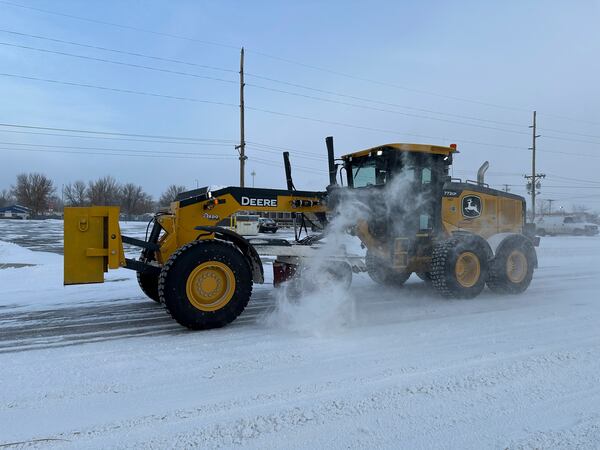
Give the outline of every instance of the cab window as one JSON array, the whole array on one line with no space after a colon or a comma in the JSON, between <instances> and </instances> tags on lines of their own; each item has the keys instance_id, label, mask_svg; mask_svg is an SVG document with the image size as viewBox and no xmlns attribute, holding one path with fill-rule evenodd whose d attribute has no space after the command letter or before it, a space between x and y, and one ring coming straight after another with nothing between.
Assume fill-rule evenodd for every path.
<instances>
[{"instance_id":1,"label":"cab window","mask_svg":"<svg viewBox=\"0 0 600 450\"><path fill-rule=\"evenodd\" d=\"M386 161L382 158L371 157L358 160L353 164L352 169L353 187L357 188L376 185L384 185L387 180L387 171L385 165Z\"/></svg>"}]
</instances>

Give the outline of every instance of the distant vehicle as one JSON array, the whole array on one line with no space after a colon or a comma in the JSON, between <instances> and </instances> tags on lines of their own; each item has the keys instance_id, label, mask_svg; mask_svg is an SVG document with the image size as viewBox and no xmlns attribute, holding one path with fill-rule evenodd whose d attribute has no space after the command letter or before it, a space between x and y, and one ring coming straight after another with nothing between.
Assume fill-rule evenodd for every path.
<instances>
[{"instance_id":1,"label":"distant vehicle","mask_svg":"<svg viewBox=\"0 0 600 450\"><path fill-rule=\"evenodd\" d=\"M270 232L274 233L278 230L278 226L276 222L272 219L268 218L260 218L259 221L259 232L263 233Z\"/></svg>"},{"instance_id":2,"label":"distant vehicle","mask_svg":"<svg viewBox=\"0 0 600 450\"><path fill-rule=\"evenodd\" d=\"M235 232L243 236L254 235L259 235L259 221L260 217L257 215L237 215L233 216L232 223L233 221L232 227Z\"/></svg>"},{"instance_id":3,"label":"distant vehicle","mask_svg":"<svg viewBox=\"0 0 600 450\"><path fill-rule=\"evenodd\" d=\"M581 222L575 216L542 216L534 222L536 222L537 234L541 236L550 235L583 235L590 236L597 235L599 231L598 226L592 223Z\"/></svg>"},{"instance_id":4,"label":"distant vehicle","mask_svg":"<svg viewBox=\"0 0 600 450\"><path fill-rule=\"evenodd\" d=\"M12 205L6 207L0 208L0 219L25 219L23 220L29 219L31 213L31 209L18 205Z\"/></svg>"}]
</instances>

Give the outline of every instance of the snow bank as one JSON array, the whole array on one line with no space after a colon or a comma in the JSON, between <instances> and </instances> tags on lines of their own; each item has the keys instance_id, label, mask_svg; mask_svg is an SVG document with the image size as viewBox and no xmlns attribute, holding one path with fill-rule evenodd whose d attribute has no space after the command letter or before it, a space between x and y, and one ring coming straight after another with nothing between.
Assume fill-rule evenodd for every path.
<instances>
[{"instance_id":1,"label":"snow bank","mask_svg":"<svg viewBox=\"0 0 600 450\"><path fill-rule=\"evenodd\" d=\"M45 252L35 252L10 242L0 241L0 269L3 264L29 264L34 265L43 264L62 263L62 258L58 255Z\"/></svg>"},{"instance_id":2,"label":"snow bank","mask_svg":"<svg viewBox=\"0 0 600 450\"><path fill-rule=\"evenodd\" d=\"M75 306L92 302L125 300L130 301L137 299L146 301L137 284L134 272L124 269L106 274L106 285L93 285L63 286L63 256L52 253L32 251L12 243L0 241L0 306L8 306L31 309L42 308L52 305ZM11 267L12 264L18 265L25 264L25 267Z\"/></svg>"}]
</instances>

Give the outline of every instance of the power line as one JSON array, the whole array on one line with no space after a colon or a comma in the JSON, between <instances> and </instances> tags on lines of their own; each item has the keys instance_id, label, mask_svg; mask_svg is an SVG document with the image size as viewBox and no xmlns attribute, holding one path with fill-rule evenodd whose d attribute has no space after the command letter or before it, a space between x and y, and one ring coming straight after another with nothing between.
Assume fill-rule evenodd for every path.
<instances>
[{"instance_id":1,"label":"power line","mask_svg":"<svg viewBox=\"0 0 600 450\"><path fill-rule=\"evenodd\" d=\"M303 154L300 152L293 152L292 155L295 155L302 156L302 159L308 159L312 161L319 162L323 162L324 160L325 159L315 155L309 155ZM277 150L262 148L250 145L247 147L255 151L273 154L281 155L282 153L281 151Z\"/></svg>"},{"instance_id":2,"label":"power line","mask_svg":"<svg viewBox=\"0 0 600 450\"><path fill-rule=\"evenodd\" d=\"M0 129L0 133L7 133L31 135L62 137L81 139L92 139L118 141L138 142L158 144L192 145L196 146L200 143L207 146L220 146L224 144L215 142L207 141L196 142L180 141L155 140L149 139L139 139L123 138L102 136L84 135L79 135L59 133L50 133L26 131L8 130ZM233 144L233 141L222 141L230 146Z\"/></svg>"},{"instance_id":3,"label":"power line","mask_svg":"<svg viewBox=\"0 0 600 450\"><path fill-rule=\"evenodd\" d=\"M261 56L280 61L299 66L359 81L366 82L373 84L390 87L406 91L448 99L463 102L475 104L502 109L525 112L530 109L519 107L514 107L459 97L423 90L411 88L389 82L376 80L364 77L357 76L342 72L304 63L258 51L250 49L248 51Z\"/></svg>"},{"instance_id":4,"label":"power line","mask_svg":"<svg viewBox=\"0 0 600 450\"><path fill-rule=\"evenodd\" d=\"M236 81L186 72L160 68L138 64L128 63L83 55L28 46L4 42L0 42L0 45L45 53L76 58L91 61L100 62L123 66L178 75L204 79L234 84L238 83ZM282 90L254 84L246 83L245 85L269 91L331 103L377 111L390 113L425 119L495 130L504 132L520 134L526 134L528 133L504 129L433 117L413 114L352 103L344 102ZM77 45L79 45L71 42L47 38L8 31L6 32ZM116 50L110 50L100 47L82 45L86 47L97 48L127 54L133 54L129 52L123 52ZM362 98L363 101L393 105L387 102L380 102ZM351 98L357 98L357 97L336 93L332 93L334 95ZM323 90L301 86L305 89L310 89L316 91L323 91ZM224 70L228 72L236 72L232 70L212 68L218 70ZM456 115L447 114L433 111L434 113L452 116ZM268 79L268 77L257 76L255 76L264 79ZM481 121L483 119L471 118L472 119ZM514 124L508 124L512 126L521 126ZM400 105L394 105L395 106L406 108ZM293 83L285 83L287 84L294 85ZM286 82L277 81L281 83Z\"/></svg>"},{"instance_id":5,"label":"power line","mask_svg":"<svg viewBox=\"0 0 600 450\"><path fill-rule=\"evenodd\" d=\"M600 145L600 142L585 140L573 138L563 137L544 134L543 137L549 139L560 140L562 141L575 142L587 143L591 144Z\"/></svg>"},{"instance_id":6,"label":"power line","mask_svg":"<svg viewBox=\"0 0 600 450\"><path fill-rule=\"evenodd\" d=\"M0 45L23 49L45 53L71 57L87 60L106 63L128 67L136 68L153 71L173 74L216 81L233 84L237 84L236 81L190 73L159 68L137 64L118 61L76 54L33 47L3 42L0 42Z\"/></svg>"},{"instance_id":7,"label":"power line","mask_svg":"<svg viewBox=\"0 0 600 450\"><path fill-rule=\"evenodd\" d=\"M118 153L96 152L83 152L64 150L40 149L10 148L0 148L0 150L23 152L59 153L67 154L80 155L84 156L91 155L127 157L157 158L192 159L235 159L235 156L219 155L206 155L186 156L176 155L144 154Z\"/></svg>"},{"instance_id":8,"label":"power line","mask_svg":"<svg viewBox=\"0 0 600 450\"><path fill-rule=\"evenodd\" d=\"M187 155L199 155L198 152L183 152L177 151L173 152L169 151L153 150L141 150L117 148L94 147L72 146L28 143L6 142L0 142L0 145L10 145L52 148L73 149L106 151L123 152L140 153L155 154L159 153ZM205 154L209 156L220 156L220 154ZM225 147L230 147L230 146L223 144L218 145Z\"/></svg>"},{"instance_id":9,"label":"power line","mask_svg":"<svg viewBox=\"0 0 600 450\"><path fill-rule=\"evenodd\" d=\"M519 150L523 151L522 147L460 139L453 139L446 137L435 136L404 132L396 130L389 130L320 119L248 106L245 107L247 109L283 117L289 117L303 120L340 126L349 128L366 130L397 135L404 135L430 139L437 139L451 141L458 141L478 145ZM232 107L238 108L235 104L205 100L189 97L185 97L153 93L95 85L34 77L12 74L0 73L0 76L2 76L73 86L138 95L169 99L173 100L186 101ZM593 157L594 158L600 157L600 155L594 155L565 152L548 150L544 150L545 153L552 153L565 154L571 156Z\"/></svg>"},{"instance_id":10,"label":"power line","mask_svg":"<svg viewBox=\"0 0 600 450\"><path fill-rule=\"evenodd\" d=\"M159 139L182 140L188 141L207 142L221 142L234 143L234 140L209 139L192 137L186 137L167 135L155 135L135 133L115 132L110 132L98 130L80 129L49 127L18 124L0 123L0 126L25 129L33 129L50 131L71 132L77 133L92 134L116 136L139 137L143 137Z\"/></svg>"},{"instance_id":11,"label":"power line","mask_svg":"<svg viewBox=\"0 0 600 450\"><path fill-rule=\"evenodd\" d=\"M237 70L196 63L188 61L157 56L128 51L81 43L73 41L54 38L9 30L4 29L0 29L0 32L42 40L81 47L108 52L144 58L160 61L185 65L229 73L237 73Z\"/></svg>"},{"instance_id":12,"label":"power line","mask_svg":"<svg viewBox=\"0 0 600 450\"><path fill-rule=\"evenodd\" d=\"M438 121L475 127L517 134L528 135L528 133L488 126L468 123L454 120L433 117L414 114L398 111L357 104L308 95L267 87L249 83L245 83L248 86L273 92L275 92L320 101L330 103L376 111L389 113L418 118Z\"/></svg>"},{"instance_id":13,"label":"power line","mask_svg":"<svg viewBox=\"0 0 600 450\"><path fill-rule=\"evenodd\" d=\"M62 81L50 79L4 73L0 73L1 76L24 79L71 86L83 87L93 89L116 92L154 97L193 102L206 104L210 104L222 106L237 107L238 105L222 102L211 101L188 97L184 97L160 94L124 89L114 88L103 86L72 82Z\"/></svg>"},{"instance_id":14,"label":"power line","mask_svg":"<svg viewBox=\"0 0 600 450\"><path fill-rule=\"evenodd\" d=\"M455 139L444 137L411 133L394 130L376 128L340 122L314 118L265 109L252 107L245 107L251 110L284 117L289 117L309 121L346 127L348 128L359 129L378 132L397 135L405 135L430 139L436 139L450 141L454 141L479 145L496 147L523 151L523 147L481 142L462 139Z\"/></svg>"},{"instance_id":15,"label":"power line","mask_svg":"<svg viewBox=\"0 0 600 450\"><path fill-rule=\"evenodd\" d=\"M235 70L201 64L175 59L167 58L127 51L98 46L26 33L3 29L0 29L0 32L53 42L71 45L132 56L147 58L160 61L181 64L230 73L238 73ZM255 74L246 73L247 76L295 87L357 100L373 103L426 112L478 121L521 127L521 124L483 119L477 117L446 113L427 109L414 107L375 100L312 87L300 84L289 82ZM90 58L86 56L48 50L19 45L9 44L3 44L17 47L73 57L91 59L98 61L122 64L119 62L109 61L98 58ZM161 70L159 69L137 65L131 65L135 67L147 68L151 70ZM194 74L183 73L172 71L168 71L176 74L194 76ZM231 82L227 80L216 79L219 81L224 81ZM259 88L268 89L260 86L254 86ZM294 94L284 91L277 91L285 93Z\"/></svg>"},{"instance_id":16,"label":"power line","mask_svg":"<svg viewBox=\"0 0 600 450\"><path fill-rule=\"evenodd\" d=\"M227 103L204 100L188 97L184 97L168 95L108 87L83 83L71 82L12 74L0 73L0 76L12 77L17 78L51 83L72 86L103 90L129 94L149 96L174 100L197 102L207 104L212 104L237 108L238 105ZM337 125L351 128L396 134L402 134L435 139L449 139L434 136L430 136L411 133L405 133L394 130L386 130L338 122L319 119L264 109L246 106L246 109L286 117L290 117L310 121ZM521 147L507 146L499 144L489 144L472 141L462 140L462 142L505 148L513 148L521 150Z\"/></svg>"},{"instance_id":17,"label":"power line","mask_svg":"<svg viewBox=\"0 0 600 450\"><path fill-rule=\"evenodd\" d=\"M557 178L563 180L574 181L583 182L587 183L600 184L600 181L584 180L584 179L568 177L561 176L550 174L546 174L550 177L553 178Z\"/></svg>"},{"instance_id":18,"label":"power line","mask_svg":"<svg viewBox=\"0 0 600 450\"><path fill-rule=\"evenodd\" d=\"M600 139L600 135L593 135L581 133L573 132L542 127L540 130L542 132L548 131L557 133L562 134L572 135L585 137L598 138Z\"/></svg>"},{"instance_id":19,"label":"power line","mask_svg":"<svg viewBox=\"0 0 600 450\"><path fill-rule=\"evenodd\" d=\"M522 124L483 119L477 117L446 113L438 111L385 102L302 85L255 74L246 74L256 78L309 90L367 102L426 112L447 116L511 126L522 127ZM201 64L180 60L149 55L70 41L8 30L0 29L0 32L71 45L122 54L181 64L230 73L236 73L235 70ZM235 81L196 74L116 61L76 54L9 43L0 42L2 45L65 56L150 70L229 83L236 83ZM410 114L382 109L373 108L362 105L338 102L332 100L256 85L252 85L256 88L323 101L405 115L410 116ZM546 128L549 131L564 134L596 138L600 138L600 136ZM412 115L414 117L443 121L471 126L486 128L478 125L455 121L451 121L424 116ZM596 144L600 144L599 142L563 138L556 136L546 135L547 138ZM507 132L515 132L515 131L496 128L489 128Z\"/></svg>"},{"instance_id":20,"label":"power line","mask_svg":"<svg viewBox=\"0 0 600 450\"><path fill-rule=\"evenodd\" d=\"M283 168L283 163L277 163L271 160L268 160L257 157L249 158L249 161L274 167ZM320 170L318 169L312 168L304 166L294 164L292 167L293 170L296 170L309 173L314 174ZM322 172L325 174L325 171Z\"/></svg>"},{"instance_id":21,"label":"power line","mask_svg":"<svg viewBox=\"0 0 600 450\"><path fill-rule=\"evenodd\" d=\"M246 50L260 56L298 66L368 83L386 86L411 92L444 98L469 103L482 105L501 109L525 112L529 112L531 108L527 108L503 105L460 97L437 93L429 91L411 88L384 81L375 80L317 66L274 55L257 50L249 49ZM4 0L0 0L0 3L11 6L57 16L129 30L208 45L238 50L239 46L221 42L198 39L172 33L168 33L127 25L106 21L34 7ZM541 113L547 116L578 122L584 122L596 125L600 125L600 123L592 121L547 113Z\"/></svg>"},{"instance_id":22,"label":"power line","mask_svg":"<svg viewBox=\"0 0 600 450\"><path fill-rule=\"evenodd\" d=\"M251 77L285 85L313 91L341 97L383 105L429 113L478 121L523 128L522 124L487 119L483 119L478 117L461 115L462 114L449 113L428 109L377 100L359 96L350 95L334 91L317 88L301 84L289 82L256 74L248 73L246 75Z\"/></svg>"},{"instance_id":23,"label":"power line","mask_svg":"<svg viewBox=\"0 0 600 450\"><path fill-rule=\"evenodd\" d=\"M600 125L600 122L592 121L586 119L582 119L559 115L548 113L540 113L540 114L548 117L571 121L580 123L582 122L595 125Z\"/></svg>"},{"instance_id":24,"label":"power line","mask_svg":"<svg viewBox=\"0 0 600 450\"><path fill-rule=\"evenodd\" d=\"M13 35L20 36L57 43L71 45L91 49L166 62L185 65L229 73L237 73L236 70L182 60L111 48L106 47L50 37L4 29L0 29L1 32ZM518 127L523 127L519 123L499 121L452 113L448 113L422 108L376 100L313 87L297 83L290 82L256 74L246 73L246 76L294 87L362 101L441 115L497 124ZM57 52L46 49L39 49L11 44L4 44L28 49L81 58L89 58L85 56L69 54L65 52ZM542 129L544 130L564 134L574 135L586 137L600 138L600 136L547 128ZM113 61L108 61L97 58L90 58L99 61L117 63ZM196 74L181 73L170 71L170 72L192 76ZM221 81L232 82L229 80L225 80L217 79ZM151 70L158 70L155 68L147 68ZM133 67L140 67L138 64Z\"/></svg>"},{"instance_id":25,"label":"power line","mask_svg":"<svg viewBox=\"0 0 600 450\"><path fill-rule=\"evenodd\" d=\"M217 42L192 38L180 35L169 33L160 32L133 26L120 24L64 13L54 11L20 4L4 0L0 0L0 3L11 6L35 11L39 12L73 19L104 25L140 32L162 36L176 39L189 41L207 45L227 48L238 49L238 46Z\"/></svg>"},{"instance_id":26,"label":"power line","mask_svg":"<svg viewBox=\"0 0 600 450\"><path fill-rule=\"evenodd\" d=\"M99 46L54 38L9 30L4 29L0 29L1 32L13 35L21 36L58 43L77 46L86 48L151 59L166 62L188 65L207 69L232 73L237 73L236 70L206 65L175 59L161 57ZM436 111L379 101L316 88L304 85L289 82L255 74L246 73L247 76L282 84L343 97L375 103L422 111L474 120L521 127L523 125L520 124L488 120L470 116L463 116L455 114L450 114ZM98 61L114 63L121 63L113 61L109 61L97 58L89 58L83 55L77 55L20 45L5 43L2 45L10 45L16 47L74 57L90 59ZM266 89L266 88L259 86L254 87ZM133 67L140 67L138 64ZM185 75L194 75L185 73ZM277 91L287 93L286 91ZM222 81L230 81L228 80L219 80ZM156 68L148 68L153 70Z\"/></svg>"},{"instance_id":27,"label":"power line","mask_svg":"<svg viewBox=\"0 0 600 450\"><path fill-rule=\"evenodd\" d=\"M422 90L410 88L392 83L357 76L317 66L296 61L256 50L249 49L250 52L264 57L315 70L328 73L347 78L369 83L391 87L402 90L464 102L498 108L507 110L524 111L529 111L529 109L513 107L448 95ZM125 29L167 37L199 43L207 45L216 46L234 49L240 48L233 45L211 41L195 39L180 35L169 33L165 33L147 29L84 17L70 14L62 13L46 9L28 6L4 0L0 0L0 3L11 6L64 17Z\"/></svg>"},{"instance_id":28,"label":"power line","mask_svg":"<svg viewBox=\"0 0 600 450\"><path fill-rule=\"evenodd\" d=\"M579 189L600 189L600 186L584 186L562 185L544 185L544 188L558 188ZM502 186L517 187L521 187L524 185L522 184L501 184Z\"/></svg>"}]
</instances>

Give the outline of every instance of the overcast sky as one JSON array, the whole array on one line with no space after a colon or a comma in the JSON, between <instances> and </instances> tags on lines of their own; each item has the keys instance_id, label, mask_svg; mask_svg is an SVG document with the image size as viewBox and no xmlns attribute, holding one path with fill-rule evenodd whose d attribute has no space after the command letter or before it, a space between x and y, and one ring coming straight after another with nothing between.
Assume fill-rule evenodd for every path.
<instances>
[{"instance_id":1,"label":"overcast sky","mask_svg":"<svg viewBox=\"0 0 600 450\"><path fill-rule=\"evenodd\" d=\"M324 137L334 135L337 155L389 142L456 143L461 153L455 159L454 176L473 179L481 162L490 161L489 184L509 184L512 192L525 194L523 174L531 172L531 114L538 110L538 171L547 174L540 197L557 199L555 206L587 203L600 210L600 1L409 2L405 1L370 2L84 1L0 1L0 123L6 124L182 138L186 140L78 133L0 126L0 190L14 183L17 172L42 171L54 179L57 186L79 179L86 180L109 174L122 181L139 183L156 197L170 184L237 185L240 170L234 146L239 139L239 47L246 46L246 95L247 185L251 185L254 170L256 187L284 187L281 147L292 149L295 183L299 189L323 189L327 181ZM95 58L165 70L169 72L86 59ZM162 59L145 58L85 46L137 53ZM39 79L89 85L115 90L60 84ZM47 51L83 56L79 58Z\"/></svg>"}]
</instances>

